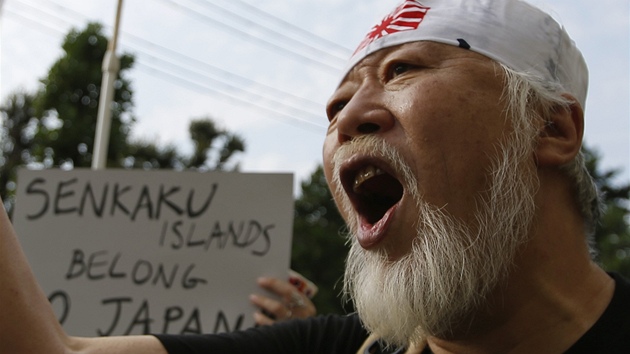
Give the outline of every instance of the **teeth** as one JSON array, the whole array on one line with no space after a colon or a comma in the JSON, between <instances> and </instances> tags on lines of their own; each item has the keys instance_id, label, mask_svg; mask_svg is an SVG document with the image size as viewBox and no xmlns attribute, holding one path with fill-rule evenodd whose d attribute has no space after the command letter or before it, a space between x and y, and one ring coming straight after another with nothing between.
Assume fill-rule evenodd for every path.
<instances>
[{"instance_id":1,"label":"teeth","mask_svg":"<svg viewBox=\"0 0 630 354\"><path fill-rule=\"evenodd\" d=\"M361 185L367 180L376 176L384 174L384 171L377 167L370 165L358 171L355 177L353 188L354 192L358 192Z\"/></svg>"}]
</instances>

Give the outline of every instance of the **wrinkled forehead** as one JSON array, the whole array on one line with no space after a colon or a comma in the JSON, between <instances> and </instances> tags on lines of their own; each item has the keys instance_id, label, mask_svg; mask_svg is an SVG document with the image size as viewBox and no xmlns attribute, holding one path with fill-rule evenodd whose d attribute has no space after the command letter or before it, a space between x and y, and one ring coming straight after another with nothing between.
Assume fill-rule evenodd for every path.
<instances>
[{"instance_id":1,"label":"wrinkled forehead","mask_svg":"<svg viewBox=\"0 0 630 354\"><path fill-rule=\"evenodd\" d=\"M582 55L564 29L551 16L521 0L405 0L397 6L369 31L352 56L342 75L342 79L361 61L377 51L410 42L427 41L442 43L473 51L497 61L519 72L525 73L553 87L558 87L576 97L584 108L588 83L588 71Z\"/></svg>"}]
</instances>

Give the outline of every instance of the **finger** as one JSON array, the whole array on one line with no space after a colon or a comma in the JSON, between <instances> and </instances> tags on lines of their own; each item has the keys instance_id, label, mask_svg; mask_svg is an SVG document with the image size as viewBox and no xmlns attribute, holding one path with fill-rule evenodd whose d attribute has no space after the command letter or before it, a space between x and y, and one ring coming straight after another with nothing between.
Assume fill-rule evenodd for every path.
<instances>
[{"instance_id":1,"label":"finger","mask_svg":"<svg viewBox=\"0 0 630 354\"><path fill-rule=\"evenodd\" d=\"M262 326L265 325L271 325L275 323L275 321L267 316L260 312L254 312L254 314L253 314L256 325Z\"/></svg>"},{"instance_id":2,"label":"finger","mask_svg":"<svg viewBox=\"0 0 630 354\"><path fill-rule=\"evenodd\" d=\"M287 313L290 312L292 318L306 318L316 314L316 308L309 298L303 294L289 282L275 278L261 277L258 281L259 286L277 295L281 300L276 300L262 296L257 296L253 301L256 305L272 314L278 320L282 320L287 319Z\"/></svg>"},{"instance_id":3,"label":"finger","mask_svg":"<svg viewBox=\"0 0 630 354\"><path fill-rule=\"evenodd\" d=\"M288 282L277 278L267 277L260 277L258 281L259 286L280 296L289 300L292 292L296 290L294 286Z\"/></svg>"},{"instance_id":4,"label":"finger","mask_svg":"<svg viewBox=\"0 0 630 354\"><path fill-rule=\"evenodd\" d=\"M263 296L252 294L250 296L250 300L254 305L258 307L262 310L272 315L277 319L282 319L286 317L288 310L282 302Z\"/></svg>"},{"instance_id":5,"label":"finger","mask_svg":"<svg viewBox=\"0 0 630 354\"><path fill-rule=\"evenodd\" d=\"M309 299L303 294L293 285L287 281L276 279L278 278L259 278L259 285L265 289L274 293L280 297L285 306L290 310L301 309L306 306L313 306ZM310 311L307 311L308 314Z\"/></svg>"},{"instance_id":6,"label":"finger","mask_svg":"<svg viewBox=\"0 0 630 354\"><path fill-rule=\"evenodd\" d=\"M305 318L316 315L316 309L314 305L311 300L300 292L295 291L292 296L292 300L286 304L287 308L291 310L294 318Z\"/></svg>"},{"instance_id":7,"label":"finger","mask_svg":"<svg viewBox=\"0 0 630 354\"><path fill-rule=\"evenodd\" d=\"M298 308L306 306L306 300L304 296L298 291L292 291L290 294L290 299L287 304L289 308Z\"/></svg>"}]
</instances>

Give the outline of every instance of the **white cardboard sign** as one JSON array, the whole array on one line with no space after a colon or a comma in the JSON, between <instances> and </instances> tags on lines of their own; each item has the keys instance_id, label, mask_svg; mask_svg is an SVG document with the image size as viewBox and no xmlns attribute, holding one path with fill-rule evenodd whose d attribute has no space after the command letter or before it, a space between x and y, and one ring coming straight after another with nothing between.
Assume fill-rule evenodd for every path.
<instances>
[{"instance_id":1,"label":"white cardboard sign","mask_svg":"<svg viewBox=\"0 0 630 354\"><path fill-rule=\"evenodd\" d=\"M248 294L261 292L255 281L261 275L286 278L290 260L293 211L291 174L249 174L225 172L190 172L111 170L97 171L76 169L71 171L51 170L23 170L19 172L16 205L13 222L34 272L67 332L73 335L92 336L158 333L214 333L246 328L253 325L252 313L254 309L248 299Z\"/></svg>"}]
</instances>

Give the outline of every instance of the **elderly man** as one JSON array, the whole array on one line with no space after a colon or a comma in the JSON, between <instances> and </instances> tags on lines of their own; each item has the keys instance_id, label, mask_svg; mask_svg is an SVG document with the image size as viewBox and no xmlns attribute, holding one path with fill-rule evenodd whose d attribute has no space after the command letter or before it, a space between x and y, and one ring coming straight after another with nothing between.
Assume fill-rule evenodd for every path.
<instances>
[{"instance_id":1,"label":"elderly man","mask_svg":"<svg viewBox=\"0 0 630 354\"><path fill-rule=\"evenodd\" d=\"M564 30L548 15L520 0L406 0L400 5L367 35L360 45L327 108L330 124L323 151L326 175L336 201L350 229L352 245L347 264L345 291L355 304L358 314L345 317L326 316L288 322L231 334L200 336L145 336L89 339L68 337L63 333L28 269L4 214L0 252L1 288L0 351L10 353L253 353L630 353L630 284L615 274L607 274L592 261L589 237L598 218L598 197L580 154L588 73L583 58Z\"/></svg>"}]
</instances>

